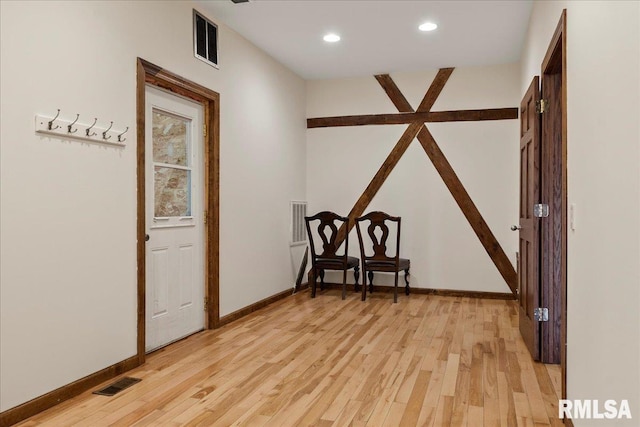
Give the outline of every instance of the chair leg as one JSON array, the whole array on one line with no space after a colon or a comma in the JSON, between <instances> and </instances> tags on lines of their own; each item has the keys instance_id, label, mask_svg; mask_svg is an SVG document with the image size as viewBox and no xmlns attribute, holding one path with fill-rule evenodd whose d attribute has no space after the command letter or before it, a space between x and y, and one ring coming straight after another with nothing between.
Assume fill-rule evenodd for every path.
<instances>
[{"instance_id":1,"label":"chair leg","mask_svg":"<svg viewBox=\"0 0 640 427\"><path fill-rule=\"evenodd\" d=\"M366 277L367 273L366 269L363 268L363 283L361 293L361 301L365 301L366 299L366 288L367 290L366 281Z\"/></svg>"},{"instance_id":2,"label":"chair leg","mask_svg":"<svg viewBox=\"0 0 640 427\"><path fill-rule=\"evenodd\" d=\"M405 280L406 284L405 289L405 294L408 295L410 294L409 275L410 277L409 269L405 269L407 270L404 270L405 276Z\"/></svg>"},{"instance_id":3,"label":"chair leg","mask_svg":"<svg viewBox=\"0 0 640 427\"><path fill-rule=\"evenodd\" d=\"M361 289L359 289L359 284L360 268L358 265L354 267L354 278L355 280L354 291L357 292Z\"/></svg>"},{"instance_id":4,"label":"chair leg","mask_svg":"<svg viewBox=\"0 0 640 427\"><path fill-rule=\"evenodd\" d=\"M325 287L324 279L325 271L322 269L319 270L319 275L321 280L321 284L320 288L322 292L323 291Z\"/></svg>"},{"instance_id":5,"label":"chair leg","mask_svg":"<svg viewBox=\"0 0 640 427\"><path fill-rule=\"evenodd\" d=\"M312 278L311 289L311 298L315 298L316 294L316 283L317 285L316 278L316 273L315 269L312 269L312 275L311 273Z\"/></svg>"},{"instance_id":6,"label":"chair leg","mask_svg":"<svg viewBox=\"0 0 640 427\"><path fill-rule=\"evenodd\" d=\"M368 271L369 285L369 293L373 293L373 279L374 275L373 271Z\"/></svg>"},{"instance_id":7,"label":"chair leg","mask_svg":"<svg viewBox=\"0 0 640 427\"><path fill-rule=\"evenodd\" d=\"M342 300L345 300L346 296L346 286L347 268L343 269L343 277L342 296Z\"/></svg>"},{"instance_id":8,"label":"chair leg","mask_svg":"<svg viewBox=\"0 0 640 427\"><path fill-rule=\"evenodd\" d=\"M395 272L394 290L394 303L397 303L397 299L398 281L398 271Z\"/></svg>"}]
</instances>

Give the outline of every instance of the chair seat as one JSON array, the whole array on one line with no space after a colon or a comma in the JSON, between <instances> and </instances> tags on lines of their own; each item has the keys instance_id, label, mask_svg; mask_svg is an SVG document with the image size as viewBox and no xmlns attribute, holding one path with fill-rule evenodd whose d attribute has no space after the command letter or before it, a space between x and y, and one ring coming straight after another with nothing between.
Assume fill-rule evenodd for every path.
<instances>
[{"instance_id":1,"label":"chair seat","mask_svg":"<svg viewBox=\"0 0 640 427\"><path fill-rule=\"evenodd\" d=\"M343 270L343 258L316 258L316 266L319 268L333 270ZM359 265L359 259L355 257L347 256L347 269L353 268Z\"/></svg>"},{"instance_id":2,"label":"chair seat","mask_svg":"<svg viewBox=\"0 0 640 427\"><path fill-rule=\"evenodd\" d=\"M388 271L395 272L396 270L394 261L376 260L365 260L365 269L375 271ZM410 259L399 258L399 263L398 270L406 270L410 268Z\"/></svg>"}]
</instances>

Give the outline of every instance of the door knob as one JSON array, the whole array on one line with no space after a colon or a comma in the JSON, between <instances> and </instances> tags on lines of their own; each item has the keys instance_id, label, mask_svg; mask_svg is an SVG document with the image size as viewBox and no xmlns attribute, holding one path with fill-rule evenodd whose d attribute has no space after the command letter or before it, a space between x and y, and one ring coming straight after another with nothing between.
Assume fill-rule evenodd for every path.
<instances>
[{"instance_id":1,"label":"door knob","mask_svg":"<svg viewBox=\"0 0 640 427\"><path fill-rule=\"evenodd\" d=\"M150 237L149 234L145 234L145 241L149 241Z\"/></svg>"},{"instance_id":2,"label":"door knob","mask_svg":"<svg viewBox=\"0 0 640 427\"><path fill-rule=\"evenodd\" d=\"M521 227L516 225L513 225L509 228L513 231L521 230Z\"/></svg>"}]
</instances>

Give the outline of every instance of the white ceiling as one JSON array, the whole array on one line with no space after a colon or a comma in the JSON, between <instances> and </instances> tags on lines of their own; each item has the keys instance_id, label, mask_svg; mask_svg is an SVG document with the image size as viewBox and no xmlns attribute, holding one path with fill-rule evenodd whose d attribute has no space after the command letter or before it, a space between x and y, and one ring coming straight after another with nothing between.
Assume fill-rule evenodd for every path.
<instances>
[{"instance_id":1,"label":"white ceiling","mask_svg":"<svg viewBox=\"0 0 640 427\"><path fill-rule=\"evenodd\" d=\"M439 1L415 0L252 0L248 3L235 4L228 0L199 0L200 11L214 20L220 20L305 79L322 79L369 75L402 71L413 71L445 67L487 65L515 62L519 60L532 6L532 0L463 1L459 0ZM421 32L416 27L426 21L436 22L440 27L432 32ZM335 43L324 42L321 37L329 32L340 34L342 41Z\"/></svg>"}]
</instances>

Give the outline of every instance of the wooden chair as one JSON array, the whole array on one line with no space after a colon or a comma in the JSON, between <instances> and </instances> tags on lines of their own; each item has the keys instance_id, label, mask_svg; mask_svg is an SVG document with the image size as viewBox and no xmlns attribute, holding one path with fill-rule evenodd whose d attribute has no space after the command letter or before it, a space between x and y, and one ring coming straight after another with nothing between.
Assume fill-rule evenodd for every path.
<instances>
[{"instance_id":1,"label":"wooden chair","mask_svg":"<svg viewBox=\"0 0 640 427\"><path fill-rule=\"evenodd\" d=\"M359 289L358 281L359 279L359 258L348 256L348 233L344 242L344 253L338 256L337 252L339 247L336 243L339 227L344 225L346 230L349 222L348 217L342 217L332 212L326 211L322 211L311 217L305 217L305 221L311 250L312 270L313 281L312 286L311 297L315 298L316 293L317 277L320 276L321 282L321 290L324 290L324 270L343 270L343 280L342 299L344 300L346 296L346 280L347 270L354 268L355 288L356 293ZM311 228L315 229L315 235L319 236L322 242L322 250L316 251L314 240L314 235Z\"/></svg>"},{"instance_id":2,"label":"wooden chair","mask_svg":"<svg viewBox=\"0 0 640 427\"><path fill-rule=\"evenodd\" d=\"M401 218L391 216L383 212L375 211L356 219L356 226L360 247L360 251L363 264L362 267L363 277L369 277L369 292L373 293L373 281L374 271L395 273L394 296L394 303L397 303L398 275L399 271L404 270L405 274L405 294L409 296L410 290L408 277L410 268L410 259L399 258L401 227ZM394 256L387 256L387 242L390 232L388 224L390 222L397 223L396 229L396 248ZM368 237L367 243L372 243L373 249L373 256L366 256L365 251L365 244L361 231L360 224L366 221L371 222L366 229ZM362 302L366 300L366 278L363 279ZM379 228L379 236L375 234Z\"/></svg>"}]
</instances>

